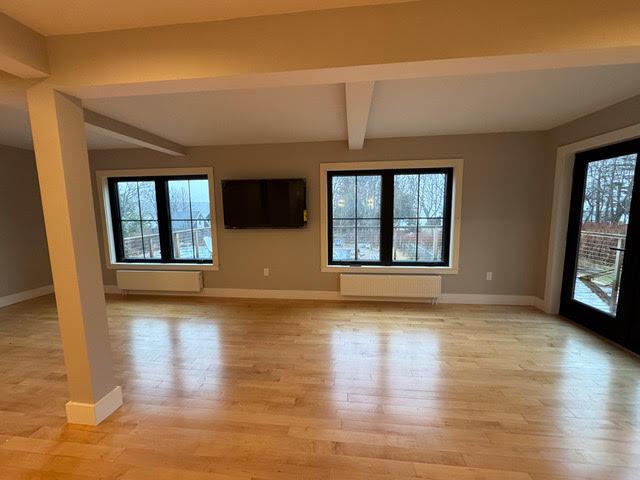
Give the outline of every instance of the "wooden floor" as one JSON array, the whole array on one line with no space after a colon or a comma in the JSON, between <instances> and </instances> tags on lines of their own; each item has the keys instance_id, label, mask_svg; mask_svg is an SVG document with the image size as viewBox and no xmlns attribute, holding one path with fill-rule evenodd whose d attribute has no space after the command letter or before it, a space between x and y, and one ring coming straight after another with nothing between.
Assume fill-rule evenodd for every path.
<instances>
[{"instance_id":1,"label":"wooden floor","mask_svg":"<svg viewBox=\"0 0 640 480\"><path fill-rule=\"evenodd\" d=\"M125 405L99 427L65 425L64 411L67 393L53 300L46 297L0 310L0 479L118 479L122 480L287 479L386 480L390 479L477 480L640 479L640 360L571 324L528 308L310 302L110 298L108 306L116 372L125 392Z\"/></svg>"}]
</instances>

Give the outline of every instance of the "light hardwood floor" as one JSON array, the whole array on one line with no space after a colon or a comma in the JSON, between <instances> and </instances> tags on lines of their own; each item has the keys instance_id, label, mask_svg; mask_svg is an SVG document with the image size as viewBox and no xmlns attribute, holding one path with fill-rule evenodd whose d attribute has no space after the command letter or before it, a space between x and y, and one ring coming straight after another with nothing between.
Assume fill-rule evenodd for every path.
<instances>
[{"instance_id":1,"label":"light hardwood floor","mask_svg":"<svg viewBox=\"0 0 640 480\"><path fill-rule=\"evenodd\" d=\"M111 297L108 304L115 365L125 396L125 406L98 427L65 425L64 411L67 393L53 299L47 297L0 309L0 478L162 480L304 479L377 480L397 479L480 480L640 479L640 360L567 322L528 308L362 303L213 300L165 298Z\"/></svg>"}]
</instances>

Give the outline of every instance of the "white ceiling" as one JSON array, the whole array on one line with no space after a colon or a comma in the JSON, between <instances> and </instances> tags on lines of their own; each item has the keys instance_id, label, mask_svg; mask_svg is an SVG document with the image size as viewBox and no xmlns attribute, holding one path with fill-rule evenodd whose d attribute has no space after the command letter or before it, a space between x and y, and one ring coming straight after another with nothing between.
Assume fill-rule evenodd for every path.
<instances>
[{"instance_id":1,"label":"white ceiling","mask_svg":"<svg viewBox=\"0 0 640 480\"><path fill-rule=\"evenodd\" d=\"M0 11L44 35L70 34L175 24L190 23L248 17L368 5L406 2L412 0L179 0L0 0Z\"/></svg>"},{"instance_id":2,"label":"white ceiling","mask_svg":"<svg viewBox=\"0 0 640 480\"><path fill-rule=\"evenodd\" d=\"M613 66L535 71L500 74L436 78L380 82L376 83L366 138L500 132L509 131L547 130L640 93L640 65Z\"/></svg>"},{"instance_id":3,"label":"white ceiling","mask_svg":"<svg viewBox=\"0 0 640 480\"><path fill-rule=\"evenodd\" d=\"M87 100L85 104L86 108L120 120L127 118L125 122L187 146L204 145L277 143L334 140L347 138L344 85L329 85L268 88L252 90L238 90L115 98L111 99Z\"/></svg>"},{"instance_id":4,"label":"white ceiling","mask_svg":"<svg viewBox=\"0 0 640 480\"><path fill-rule=\"evenodd\" d=\"M366 137L373 138L514 131L546 130L640 93L640 65L614 66L455 77L376 82ZM341 140L347 139L344 85L319 86L289 87L114 98L85 101L87 108L133 125L187 146L225 144L243 144Z\"/></svg>"},{"instance_id":5,"label":"white ceiling","mask_svg":"<svg viewBox=\"0 0 640 480\"><path fill-rule=\"evenodd\" d=\"M640 64L452 77L441 77L376 82L366 138L371 138L541 130L549 129L633 96L640 94ZM273 143L338 140L347 140L344 85L338 84L141 96L85 100L85 107L186 146ZM0 100L0 143L27 148L31 146L28 118L20 102L4 103ZM88 148L97 149L131 147L131 145L91 131L88 135Z\"/></svg>"}]
</instances>

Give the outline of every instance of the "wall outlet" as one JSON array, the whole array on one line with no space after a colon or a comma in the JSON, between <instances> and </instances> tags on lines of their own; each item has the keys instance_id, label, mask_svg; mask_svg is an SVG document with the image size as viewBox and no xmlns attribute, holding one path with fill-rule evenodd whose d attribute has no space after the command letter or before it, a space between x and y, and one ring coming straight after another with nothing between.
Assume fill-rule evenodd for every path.
<instances>
[{"instance_id":1,"label":"wall outlet","mask_svg":"<svg viewBox=\"0 0 640 480\"><path fill-rule=\"evenodd\" d=\"M486 275L486 280L488 281L492 281L493 277L493 272L487 272Z\"/></svg>"},{"instance_id":2,"label":"wall outlet","mask_svg":"<svg viewBox=\"0 0 640 480\"><path fill-rule=\"evenodd\" d=\"M263 272L264 277L268 277L270 274L270 270L269 268L265 268L264 267Z\"/></svg>"}]
</instances>

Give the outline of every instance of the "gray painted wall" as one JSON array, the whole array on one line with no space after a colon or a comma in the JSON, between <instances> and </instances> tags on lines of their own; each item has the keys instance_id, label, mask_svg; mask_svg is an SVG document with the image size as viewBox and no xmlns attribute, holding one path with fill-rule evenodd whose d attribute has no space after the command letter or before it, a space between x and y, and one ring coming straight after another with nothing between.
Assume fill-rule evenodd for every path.
<instances>
[{"instance_id":1,"label":"gray painted wall","mask_svg":"<svg viewBox=\"0 0 640 480\"><path fill-rule=\"evenodd\" d=\"M25 291L52 284L44 225L34 155L32 151L10 147L0 146L0 297Z\"/></svg>"},{"instance_id":2,"label":"gray painted wall","mask_svg":"<svg viewBox=\"0 0 640 480\"><path fill-rule=\"evenodd\" d=\"M611 131L616 130L640 123L640 94L624 101L555 128L548 132L548 141L552 148L595 136Z\"/></svg>"},{"instance_id":3,"label":"gray painted wall","mask_svg":"<svg viewBox=\"0 0 640 480\"><path fill-rule=\"evenodd\" d=\"M544 277L545 242L542 236L548 221L548 204L543 197L549 193L549 158L545 149L547 137L540 132L368 140L363 151L348 151L345 142L331 142L243 146L193 147L183 159L139 149L90 152L92 170L189 166L214 166L215 177L220 261L220 272L205 272L205 287L311 290L339 290L338 274L320 272L319 164L325 162L347 162L389 160L465 158L459 274L443 276L443 290L448 293L537 295L544 289L539 283ZM309 222L307 228L296 230L224 230L222 219L220 181L227 178L302 177L307 179ZM106 285L115 285L115 272L104 267L104 280ZM270 277L263 277L263 267L270 267ZM486 281L486 271L493 271L493 281Z\"/></svg>"}]
</instances>

